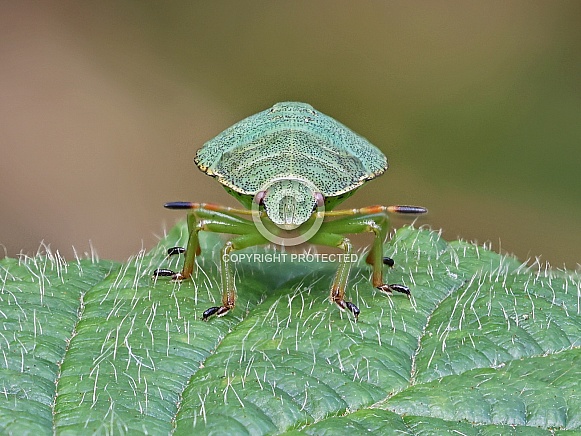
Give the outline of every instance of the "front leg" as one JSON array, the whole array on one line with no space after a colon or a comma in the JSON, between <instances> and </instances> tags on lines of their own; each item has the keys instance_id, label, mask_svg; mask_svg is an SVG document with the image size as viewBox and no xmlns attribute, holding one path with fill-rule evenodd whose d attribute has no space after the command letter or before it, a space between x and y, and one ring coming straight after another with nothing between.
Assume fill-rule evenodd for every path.
<instances>
[{"instance_id":1,"label":"front leg","mask_svg":"<svg viewBox=\"0 0 581 436\"><path fill-rule=\"evenodd\" d=\"M323 229L328 223L323 223L320 230L308 242L312 244L330 246L340 248L345 253L339 264L335 277L331 286L329 298L343 310L347 309L357 318L360 312L359 308L352 302L345 300L345 292L352 263L351 261L352 245L349 239L340 234L329 232Z\"/></svg>"},{"instance_id":2,"label":"front leg","mask_svg":"<svg viewBox=\"0 0 581 436\"><path fill-rule=\"evenodd\" d=\"M190 278L193 272L195 265L195 259L201 252L201 248L199 242L199 232L203 230L218 233L243 234L254 231L254 224L248 220L237 216L234 214L248 214L249 211L242 209L237 209L229 207L206 203L175 202L165 204L165 208L174 209L192 209L193 211L188 214L187 220L189 237L186 249L179 247L173 247L168 250L168 256L185 253L185 259L181 272L176 272L163 268L155 270L153 274L153 278L168 276L175 280L182 280Z\"/></svg>"},{"instance_id":3,"label":"front leg","mask_svg":"<svg viewBox=\"0 0 581 436\"><path fill-rule=\"evenodd\" d=\"M383 256L383 245L386 239L389 228L389 218L387 213L418 215L427 213L427 209L419 206L399 205L395 206L371 206L358 209L349 209L326 212L326 216L335 216L344 217L337 220L324 223L324 229L335 233L344 234L352 234L366 232L373 232L375 236L372 247L365 261L372 266L373 270L372 282L374 287L385 293L391 294L394 291L410 295L410 289L404 285L394 284L387 285L383 281L383 265L394 266L394 262L391 258Z\"/></svg>"},{"instance_id":4,"label":"front leg","mask_svg":"<svg viewBox=\"0 0 581 436\"><path fill-rule=\"evenodd\" d=\"M389 227L389 219L386 213L389 209L379 206L366 208L331 212L330 216L344 216L336 220L324 222L319 231L309 242L316 244L341 247L341 244L348 240L341 235L367 232L374 232L374 241L366 260L372 267L372 285L383 293L390 294L394 291L410 295L410 291L408 287L398 284L386 284L383 280L383 265L393 266L393 260L383 256L383 244L386 238ZM361 312L353 303L343 305L339 302L344 301L345 290L347 283L348 270L346 265L340 264L331 292L331 299L343 308L348 308L356 316ZM416 214L422 208L413 208Z\"/></svg>"},{"instance_id":5,"label":"front leg","mask_svg":"<svg viewBox=\"0 0 581 436\"><path fill-rule=\"evenodd\" d=\"M261 234L255 230L246 234L238 236L227 243L221 253L220 263L220 267L222 291L222 305L211 307L203 312L202 320L206 321L213 316L221 317L227 313L235 307L237 295L235 283L233 266L230 255L233 250L238 250L249 247L269 243Z\"/></svg>"},{"instance_id":6,"label":"front leg","mask_svg":"<svg viewBox=\"0 0 581 436\"><path fill-rule=\"evenodd\" d=\"M179 247L173 247L168 250L169 255L185 253L185 260L181 272L176 273L167 269L158 269L153 273L153 277L170 276L176 280L187 279L191 277L195 264L195 257L200 254L199 231L239 235L227 243L221 253L220 264L222 299L222 305L210 308L204 311L202 318L204 322L212 316L223 316L235 307L236 295L233 266L229 256L231 251L269 243L257 230L252 221L239 217L233 214L249 214L250 211L209 204L178 202L179 203L168 203L166 207L174 209L195 209L188 216L188 224L189 238L186 250Z\"/></svg>"},{"instance_id":7,"label":"front leg","mask_svg":"<svg viewBox=\"0 0 581 436\"><path fill-rule=\"evenodd\" d=\"M203 312L202 321L207 321L212 316L220 317L226 314L227 312L235 307L236 297L236 290L234 282L234 277L229 256L232 249L233 244L229 241L225 246L221 252L220 266L222 286L222 305L220 306L211 307Z\"/></svg>"}]
</instances>

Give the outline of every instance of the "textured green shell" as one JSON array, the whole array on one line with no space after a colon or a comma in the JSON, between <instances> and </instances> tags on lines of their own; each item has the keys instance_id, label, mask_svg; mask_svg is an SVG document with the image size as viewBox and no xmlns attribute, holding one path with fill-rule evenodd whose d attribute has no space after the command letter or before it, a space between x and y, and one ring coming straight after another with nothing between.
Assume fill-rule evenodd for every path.
<instances>
[{"instance_id":1,"label":"textured green shell","mask_svg":"<svg viewBox=\"0 0 581 436\"><path fill-rule=\"evenodd\" d=\"M217 178L220 183L242 194L255 195L265 184L274 179L295 177L310 180L324 196L335 196L351 191L383 173L388 167L386 156L375 146L334 119L319 112L306 103L292 102L276 103L272 108L249 117L235 124L221 133L198 150L194 160L200 169L209 175Z\"/></svg>"}]
</instances>

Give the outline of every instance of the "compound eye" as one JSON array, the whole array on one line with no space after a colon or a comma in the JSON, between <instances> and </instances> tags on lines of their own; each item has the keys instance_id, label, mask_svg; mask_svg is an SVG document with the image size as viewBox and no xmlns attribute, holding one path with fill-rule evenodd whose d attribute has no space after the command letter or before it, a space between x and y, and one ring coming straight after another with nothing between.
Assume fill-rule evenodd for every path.
<instances>
[{"instance_id":1,"label":"compound eye","mask_svg":"<svg viewBox=\"0 0 581 436\"><path fill-rule=\"evenodd\" d=\"M258 192L257 192L254 198L254 202L259 205L263 205L264 200L266 193L266 191L260 191Z\"/></svg>"},{"instance_id":2,"label":"compound eye","mask_svg":"<svg viewBox=\"0 0 581 436\"><path fill-rule=\"evenodd\" d=\"M318 192L314 194L315 204L313 208L313 212L316 212L318 208L322 207L324 204L324 198L322 194Z\"/></svg>"},{"instance_id":3,"label":"compound eye","mask_svg":"<svg viewBox=\"0 0 581 436\"><path fill-rule=\"evenodd\" d=\"M324 204L324 196L319 192L318 192L314 195L317 207L322 207Z\"/></svg>"}]
</instances>

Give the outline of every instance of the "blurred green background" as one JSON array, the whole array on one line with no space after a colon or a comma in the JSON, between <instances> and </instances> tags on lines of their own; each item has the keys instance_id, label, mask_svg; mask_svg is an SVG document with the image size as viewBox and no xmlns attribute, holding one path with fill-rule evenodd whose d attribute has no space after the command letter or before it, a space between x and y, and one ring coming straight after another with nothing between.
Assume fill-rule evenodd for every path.
<instances>
[{"instance_id":1,"label":"blurred green background","mask_svg":"<svg viewBox=\"0 0 581 436\"><path fill-rule=\"evenodd\" d=\"M578 268L581 261L581 1L433 1L306 1L150 2L118 1L1 2L0 11L0 241L8 255L36 252L42 239L70 259L72 244L80 254L89 250L90 240L100 257L122 260L153 244L183 213L162 209L165 201L186 200L236 204L215 181L198 171L191 160L197 148L234 122L284 100L306 101L369 139L389 156L391 168L385 175L363 187L346 205L352 207L373 204L416 204L428 207L431 213L417 223L443 229L444 238L490 241L494 249L516 254L522 261L537 256L557 267ZM406 222L397 217L396 227Z\"/></svg>"}]
</instances>

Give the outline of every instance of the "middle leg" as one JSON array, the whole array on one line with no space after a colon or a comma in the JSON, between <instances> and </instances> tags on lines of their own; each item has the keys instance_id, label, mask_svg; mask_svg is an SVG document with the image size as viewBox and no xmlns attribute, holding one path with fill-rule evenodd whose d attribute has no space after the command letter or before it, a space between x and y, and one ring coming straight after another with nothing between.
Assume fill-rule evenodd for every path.
<instances>
[{"instance_id":1,"label":"middle leg","mask_svg":"<svg viewBox=\"0 0 581 436\"><path fill-rule=\"evenodd\" d=\"M393 260L383 256L383 244L386 238L389 227L389 219L385 212L374 213L363 215L353 215L351 210L345 216L336 220L324 222L319 231L309 242L315 244L338 247L344 250L346 254L350 254L352 249L350 241L343 235L370 232L374 234L373 245L365 261L372 266L372 285L383 293L390 294L395 291L410 295L409 287L397 284L385 284L383 278L383 265L393 266ZM350 256L346 256L343 262L340 262L331 290L330 298L343 309L347 308L357 317L361 311L354 304L344 300L349 272L351 268ZM342 211L336 211L333 215L340 216Z\"/></svg>"}]
</instances>

